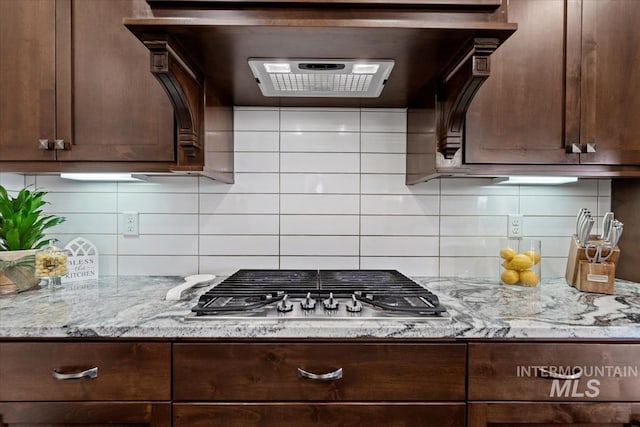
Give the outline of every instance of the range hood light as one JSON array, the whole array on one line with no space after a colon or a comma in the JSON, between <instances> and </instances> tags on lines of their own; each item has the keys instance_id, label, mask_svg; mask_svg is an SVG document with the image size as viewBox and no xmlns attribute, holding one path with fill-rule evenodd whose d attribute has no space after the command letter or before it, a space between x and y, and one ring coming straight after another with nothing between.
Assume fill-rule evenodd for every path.
<instances>
[{"instance_id":1,"label":"range hood light","mask_svg":"<svg viewBox=\"0 0 640 427\"><path fill-rule=\"evenodd\" d=\"M270 73L289 73L291 72L291 68L289 63L264 63L264 67L267 72Z\"/></svg>"},{"instance_id":2,"label":"range hood light","mask_svg":"<svg viewBox=\"0 0 640 427\"><path fill-rule=\"evenodd\" d=\"M494 184L528 185L555 185L575 182L579 181L577 177L553 176L510 176L506 177L500 177L492 179Z\"/></svg>"},{"instance_id":3,"label":"range hood light","mask_svg":"<svg viewBox=\"0 0 640 427\"><path fill-rule=\"evenodd\" d=\"M147 181L147 175L124 173L61 173L59 177L66 179L84 181L117 182L138 182Z\"/></svg>"},{"instance_id":4,"label":"range hood light","mask_svg":"<svg viewBox=\"0 0 640 427\"><path fill-rule=\"evenodd\" d=\"M379 68L379 64L363 63L354 63L352 69L352 73L355 74L376 74Z\"/></svg>"}]
</instances>

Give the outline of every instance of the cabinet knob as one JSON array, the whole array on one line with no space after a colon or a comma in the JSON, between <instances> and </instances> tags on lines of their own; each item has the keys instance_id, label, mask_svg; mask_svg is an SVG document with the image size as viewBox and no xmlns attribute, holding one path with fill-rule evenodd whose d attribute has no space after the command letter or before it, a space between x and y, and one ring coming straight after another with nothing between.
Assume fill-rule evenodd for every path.
<instances>
[{"instance_id":1,"label":"cabinet knob","mask_svg":"<svg viewBox=\"0 0 640 427\"><path fill-rule=\"evenodd\" d=\"M43 150L52 150L53 148L53 144L47 139L39 139L38 142L38 149Z\"/></svg>"},{"instance_id":2,"label":"cabinet knob","mask_svg":"<svg viewBox=\"0 0 640 427\"><path fill-rule=\"evenodd\" d=\"M595 153L596 151L596 144L594 143L587 143L586 146L585 152L588 153Z\"/></svg>"},{"instance_id":3,"label":"cabinet knob","mask_svg":"<svg viewBox=\"0 0 640 427\"><path fill-rule=\"evenodd\" d=\"M64 140L60 139L56 139L54 142L54 149L57 150L65 150L65 144Z\"/></svg>"},{"instance_id":4,"label":"cabinet knob","mask_svg":"<svg viewBox=\"0 0 640 427\"><path fill-rule=\"evenodd\" d=\"M582 149L580 145L581 144L571 143L567 148L567 152L572 153L582 153Z\"/></svg>"}]
</instances>

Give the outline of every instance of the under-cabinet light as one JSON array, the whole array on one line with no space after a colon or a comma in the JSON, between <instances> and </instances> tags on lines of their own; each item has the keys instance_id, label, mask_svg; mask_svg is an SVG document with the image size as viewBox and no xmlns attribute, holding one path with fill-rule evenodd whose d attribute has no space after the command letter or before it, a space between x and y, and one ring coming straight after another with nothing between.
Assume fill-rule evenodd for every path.
<instances>
[{"instance_id":1,"label":"under-cabinet light","mask_svg":"<svg viewBox=\"0 0 640 427\"><path fill-rule=\"evenodd\" d=\"M376 74L379 68L379 64L363 63L354 63L352 69L352 73L355 74Z\"/></svg>"},{"instance_id":2,"label":"under-cabinet light","mask_svg":"<svg viewBox=\"0 0 640 427\"><path fill-rule=\"evenodd\" d=\"M509 176L507 177L502 177L494 178L493 181L496 184L528 185L555 185L575 182L579 181L577 177L553 176Z\"/></svg>"},{"instance_id":3,"label":"under-cabinet light","mask_svg":"<svg viewBox=\"0 0 640 427\"><path fill-rule=\"evenodd\" d=\"M61 173L60 177L64 179L87 181L111 181L134 182L147 181L147 175L125 173Z\"/></svg>"}]
</instances>

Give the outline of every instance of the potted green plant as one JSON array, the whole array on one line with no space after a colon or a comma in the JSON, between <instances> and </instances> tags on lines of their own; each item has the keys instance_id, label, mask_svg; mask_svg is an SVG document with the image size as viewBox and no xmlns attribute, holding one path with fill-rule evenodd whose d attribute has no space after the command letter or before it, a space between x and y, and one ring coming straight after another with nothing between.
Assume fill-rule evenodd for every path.
<instances>
[{"instance_id":1,"label":"potted green plant","mask_svg":"<svg viewBox=\"0 0 640 427\"><path fill-rule=\"evenodd\" d=\"M35 252L49 242L45 238L44 231L65 221L65 218L54 215L43 213L42 208L46 203L43 198L48 192L23 188L15 197L10 195L4 187L0 185L0 293L20 292L31 288L37 285L39 281L35 276Z\"/></svg>"}]
</instances>

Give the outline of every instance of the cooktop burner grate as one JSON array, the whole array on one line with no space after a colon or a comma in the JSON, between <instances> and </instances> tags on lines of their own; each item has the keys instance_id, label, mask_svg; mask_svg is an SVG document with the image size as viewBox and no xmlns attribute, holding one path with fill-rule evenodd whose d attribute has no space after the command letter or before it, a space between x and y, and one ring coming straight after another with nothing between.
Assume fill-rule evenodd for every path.
<instances>
[{"instance_id":1,"label":"cooktop burner grate","mask_svg":"<svg viewBox=\"0 0 640 427\"><path fill-rule=\"evenodd\" d=\"M440 303L437 296L407 277L395 270L253 270L243 269L230 276L201 296L197 304L192 310L198 316L227 316L231 313L244 317L271 317L275 316L295 318L301 316L307 318L339 317L340 305L349 312L348 317L392 317L396 316L433 317L442 317L447 311ZM328 308L322 304L312 310L308 308L310 299L321 301L331 298L331 302L336 301L338 307ZM283 313L285 305L289 309ZM355 309L359 305L363 307Z\"/></svg>"}]
</instances>

